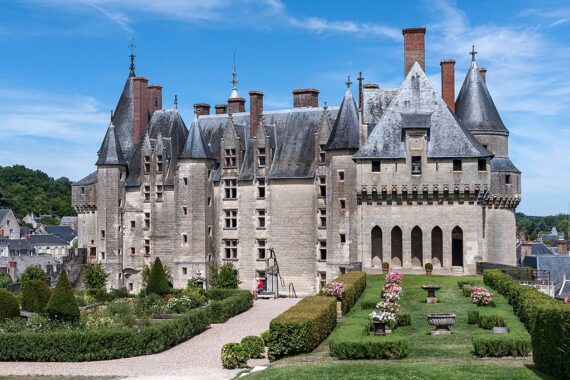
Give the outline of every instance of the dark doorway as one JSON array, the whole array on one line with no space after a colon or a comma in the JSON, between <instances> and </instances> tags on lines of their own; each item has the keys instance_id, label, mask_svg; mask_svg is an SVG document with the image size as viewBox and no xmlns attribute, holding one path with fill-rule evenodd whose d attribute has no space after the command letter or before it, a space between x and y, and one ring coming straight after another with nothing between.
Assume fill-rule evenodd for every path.
<instances>
[{"instance_id":1,"label":"dark doorway","mask_svg":"<svg viewBox=\"0 0 570 380\"><path fill-rule=\"evenodd\" d=\"M452 231L452 266L463 266L463 232L461 228L457 226Z\"/></svg>"},{"instance_id":2,"label":"dark doorway","mask_svg":"<svg viewBox=\"0 0 570 380\"><path fill-rule=\"evenodd\" d=\"M396 226L391 230L391 258L392 266L397 267L402 267L403 261L402 235L402 231L400 227Z\"/></svg>"},{"instance_id":3,"label":"dark doorway","mask_svg":"<svg viewBox=\"0 0 570 380\"><path fill-rule=\"evenodd\" d=\"M420 227L417 226L412 229L411 234L411 243L412 263L412 267L422 267L423 259L423 235L422 231Z\"/></svg>"},{"instance_id":4,"label":"dark doorway","mask_svg":"<svg viewBox=\"0 0 570 380\"><path fill-rule=\"evenodd\" d=\"M379 226L375 226L371 232L371 267L381 267L383 259L383 240L382 231Z\"/></svg>"},{"instance_id":5,"label":"dark doorway","mask_svg":"<svg viewBox=\"0 0 570 380\"><path fill-rule=\"evenodd\" d=\"M431 245L432 259L432 264L435 266L443 266L443 235L442 231L440 227L437 226L432 229Z\"/></svg>"}]
</instances>

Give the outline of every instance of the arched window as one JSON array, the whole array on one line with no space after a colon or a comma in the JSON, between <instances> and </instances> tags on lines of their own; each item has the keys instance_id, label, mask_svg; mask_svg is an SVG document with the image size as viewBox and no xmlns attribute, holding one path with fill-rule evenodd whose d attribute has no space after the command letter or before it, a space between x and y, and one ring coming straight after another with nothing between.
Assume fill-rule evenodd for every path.
<instances>
[{"instance_id":1,"label":"arched window","mask_svg":"<svg viewBox=\"0 0 570 380\"><path fill-rule=\"evenodd\" d=\"M452 266L458 266L463 267L463 233L462 229L457 225L452 231Z\"/></svg>"},{"instance_id":2,"label":"arched window","mask_svg":"<svg viewBox=\"0 0 570 380\"><path fill-rule=\"evenodd\" d=\"M392 266L397 267L401 267L403 263L403 259L402 236L402 231L400 227L396 226L391 230L391 256Z\"/></svg>"},{"instance_id":3,"label":"arched window","mask_svg":"<svg viewBox=\"0 0 570 380\"><path fill-rule=\"evenodd\" d=\"M379 226L375 226L371 232L371 267L381 267L383 259L383 240L382 231Z\"/></svg>"},{"instance_id":4,"label":"arched window","mask_svg":"<svg viewBox=\"0 0 570 380\"><path fill-rule=\"evenodd\" d=\"M432 229L431 238L431 242L432 264L435 266L443 266L443 233L440 227L437 226Z\"/></svg>"},{"instance_id":5,"label":"arched window","mask_svg":"<svg viewBox=\"0 0 570 380\"><path fill-rule=\"evenodd\" d=\"M422 267L423 263L423 234L421 228L415 225L411 232L411 243L412 263L412 267Z\"/></svg>"}]
</instances>

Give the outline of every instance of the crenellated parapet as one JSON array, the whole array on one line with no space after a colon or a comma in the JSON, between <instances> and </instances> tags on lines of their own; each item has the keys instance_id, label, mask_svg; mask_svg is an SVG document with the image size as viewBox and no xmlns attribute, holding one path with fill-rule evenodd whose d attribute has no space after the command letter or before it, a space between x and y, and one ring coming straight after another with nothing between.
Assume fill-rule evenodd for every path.
<instances>
[{"instance_id":1,"label":"crenellated parapet","mask_svg":"<svg viewBox=\"0 0 570 380\"><path fill-rule=\"evenodd\" d=\"M521 200L521 194L493 194L488 191L484 191L486 192L481 193L478 202L479 204L489 207L487 208L515 209L519 204Z\"/></svg>"},{"instance_id":2,"label":"crenellated parapet","mask_svg":"<svg viewBox=\"0 0 570 380\"><path fill-rule=\"evenodd\" d=\"M380 205L385 204L389 205L394 204L451 204L456 202L461 204L466 202L472 204L478 202L481 192L488 191L488 184L472 183L474 184L434 184L404 185L396 184L388 185L384 184L378 185L362 185L357 192L357 201L359 205L364 204L376 204Z\"/></svg>"}]
</instances>

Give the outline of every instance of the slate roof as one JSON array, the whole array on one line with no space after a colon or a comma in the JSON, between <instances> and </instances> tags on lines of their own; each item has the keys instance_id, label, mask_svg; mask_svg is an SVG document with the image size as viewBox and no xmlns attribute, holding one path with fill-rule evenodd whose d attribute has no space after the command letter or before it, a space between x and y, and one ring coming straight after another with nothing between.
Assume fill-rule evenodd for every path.
<instances>
[{"instance_id":1,"label":"slate roof","mask_svg":"<svg viewBox=\"0 0 570 380\"><path fill-rule=\"evenodd\" d=\"M96 171L76 182L74 182L72 186L84 186L91 185L97 183L97 171Z\"/></svg>"},{"instance_id":2,"label":"slate roof","mask_svg":"<svg viewBox=\"0 0 570 380\"><path fill-rule=\"evenodd\" d=\"M471 134L451 112L441 97L432 85L426 75L417 62L416 62L406 77L403 84L398 93L392 100L363 146L353 157L357 159L373 158L396 159L405 158L405 144L402 131L403 127L402 115L421 115L430 114L427 150L427 156L431 158L456 157L487 157L491 155Z\"/></svg>"},{"instance_id":3,"label":"slate roof","mask_svg":"<svg viewBox=\"0 0 570 380\"><path fill-rule=\"evenodd\" d=\"M35 234L29 236L29 240L32 245L67 245L68 243L57 236L52 234Z\"/></svg>"},{"instance_id":4,"label":"slate roof","mask_svg":"<svg viewBox=\"0 0 570 380\"><path fill-rule=\"evenodd\" d=\"M509 172L520 173L520 172L508 157L493 157L490 162L492 172Z\"/></svg>"},{"instance_id":5,"label":"slate roof","mask_svg":"<svg viewBox=\"0 0 570 380\"><path fill-rule=\"evenodd\" d=\"M31 251L33 250L33 247L29 241L24 239L10 239L12 240L8 240L8 246L10 251L15 250L20 251L24 250Z\"/></svg>"},{"instance_id":6,"label":"slate roof","mask_svg":"<svg viewBox=\"0 0 570 380\"><path fill-rule=\"evenodd\" d=\"M0 222L7 216L10 211L10 209L0 209Z\"/></svg>"},{"instance_id":7,"label":"slate roof","mask_svg":"<svg viewBox=\"0 0 570 380\"><path fill-rule=\"evenodd\" d=\"M562 281L563 275L565 275L570 278L570 256L561 256L550 254L552 255L547 255L529 256L525 257L523 266L541 270L548 270L550 273L550 281L554 281L556 283Z\"/></svg>"},{"instance_id":8,"label":"slate roof","mask_svg":"<svg viewBox=\"0 0 570 380\"><path fill-rule=\"evenodd\" d=\"M358 149L360 144L359 122L358 109L351 90L348 86L336 118L328 141L324 150L353 149Z\"/></svg>"},{"instance_id":9,"label":"slate roof","mask_svg":"<svg viewBox=\"0 0 570 380\"><path fill-rule=\"evenodd\" d=\"M485 82L482 77L475 61L472 61L471 66L466 76L456 101L455 108L455 112L465 127L472 131L485 131L498 132L508 134L508 131L503 122L492 99Z\"/></svg>"},{"instance_id":10,"label":"slate roof","mask_svg":"<svg viewBox=\"0 0 570 380\"><path fill-rule=\"evenodd\" d=\"M211 159L215 158L214 154L213 154L208 145L205 141L201 130L199 126L198 119L196 116L191 125L188 133L188 137L185 145L180 156L181 159L186 158L207 159Z\"/></svg>"},{"instance_id":11,"label":"slate roof","mask_svg":"<svg viewBox=\"0 0 570 380\"><path fill-rule=\"evenodd\" d=\"M100 149L98 153L99 155L96 165L126 165L126 161L122 152L119 139L115 130L115 127L111 121Z\"/></svg>"},{"instance_id":12,"label":"slate roof","mask_svg":"<svg viewBox=\"0 0 570 380\"><path fill-rule=\"evenodd\" d=\"M363 89L363 124L375 125L380 119L392 100L398 93L398 89L384 89L376 85L365 85Z\"/></svg>"},{"instance_id":13,"label":"slate roof","mask_svg":"<svg viewBox=\"0 0 570 380\"><path fill-rule=\"evenodd\" d=\"M130 153L134 146L132 130L134 123L134 87L133 78L129 77L126 82L124 88L117 105L111 121L116 127L116 134L120 142L121 149L125 156L130 156Z\"/></svg>"},{"instance_id":14,"label":"slate roof","mask_svg":"<svg viewBox=\"0 0 570 380\"><path fill-rule=\"evenodd\" d=\"M22 256L0 257L0 267L3 267L7 266L9 261L16 261L17 265L16 266L17 276L19 277L29 266L36 265L40 265L45 270L47 265L55 265L59 262L56 258L50 255L33 255L31 256Z\"/></svg>"},{"instance_id":15,"label":"slate roof","mask_svg":"<svg viewBox=\"0 0 570 380\"><path fill-rule=\"evenodd\" d=\"M70 244L77 235L76 231L69 226L45 226L44 229L47 234L51 234L56 236L68 244ZM37 236L39 235L34 235Z\"/></svg>"},{"instance_id":16,"label":"slate roof","mask_svg":"<svg viewBox=\"0 0 570 380\"><path fill-rule=\"evenodd\" d=\"M555 298L561 298L570 297L570 280L566 280L561 282L560 282L555 285Z\"/></svg>"}]
</instances>

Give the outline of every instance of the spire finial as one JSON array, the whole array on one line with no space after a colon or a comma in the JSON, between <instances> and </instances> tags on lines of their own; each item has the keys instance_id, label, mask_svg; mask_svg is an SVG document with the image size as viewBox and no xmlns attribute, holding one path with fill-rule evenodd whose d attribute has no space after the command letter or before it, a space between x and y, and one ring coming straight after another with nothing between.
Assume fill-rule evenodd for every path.
<instances>
[{"instance_id":1,"label":"spire finial","mask_svg":"<svg viewBox=\"0 0 570 380\"><path fill-rule=\"evenodd\" d=\"M364 78L362 75L362 71L360 71L359 74L358 79L357 77L358 83L359 98L358 101L358 108L361 114L362 114L362 109L363 109L362 105L363 101L363 82Z\"/></svg>"},{"instance_id":2,"label":"spire finial","mask_svg":"<svg viewBox=\"0 0 570 380\"><path fill-rule=\"evenodd\" d=\"M178 103L178 99L176 93L174 96L174 108L177 109Z\"/></svg>"},{"instance_id":3,"label":"spire finial","mask_svg":"<svg viewBox=\"0 0 570 380\"><path fill-rule=\"evenodd\" d=\"M135 57L134 51L136 47L135 42L135 38L132 38L131 41L130 46L129 44L131 54L130 55L130 72L129 76L131 77L135 77Z\"/></svg>"},{"instance_id":4,"label":"spire finial","mask_svg":"<svg viewBox=\"0 0 570 380\"><path fill-rule=\"evenodd\" d=\"M475 59L476 54L479 54L477 53L479 52L475 51L475 48L473 44L472 47L472 51L469 53L472 57L472 61L476 61L476 57Z\"/></svg>"},{"instance_id":5,"label":"spire finial","mask_svg":"<svg viewBox=\"0 0 570 380\"><path fill-rule=\"evenodd\" d=\"M237 78L236 57L236 49L234 49L233 54L233 63L232 82L231 80L232 86L232 90L230 96L230 98L239 98L239 95L237 91L237 85L238 81Z\"/></svg>"},{"instance_id":6,"label":"spire finial","mask_svg":"<svg viewBox=\"0 0 570 380\"><path fill-rule=\"evenodd\" d=\"M323 109L326 110L324 111L328 110L328 105L326 100L324 103Z\"/></svg>"},{"instance_id":7,"label":"spire finial","mask_svg":"<svg viewBox=\"0 0 570 380\"><path fill-rule=\"evenodd\" d=\"M346 83L345 81L347 88L348 89L349 89L352 83L350 79L350 75L349 74Z\"/></svg>"}]
</instances>

